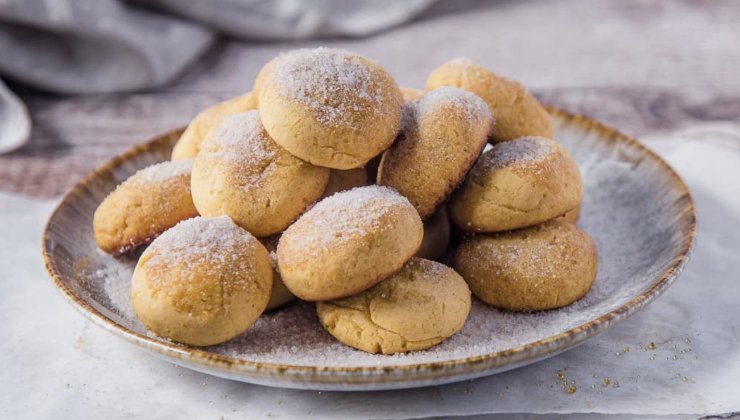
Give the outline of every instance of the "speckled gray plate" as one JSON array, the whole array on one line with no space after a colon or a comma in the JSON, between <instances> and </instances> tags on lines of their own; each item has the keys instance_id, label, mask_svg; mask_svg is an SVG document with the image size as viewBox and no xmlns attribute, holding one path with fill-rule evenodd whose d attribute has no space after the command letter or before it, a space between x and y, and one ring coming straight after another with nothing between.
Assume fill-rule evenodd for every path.
<instances>
[{"instance_id":1,"label":"speckled gray plate","mask_svg":"<svg viewBox=\"0 0 740 420\"><path fill-rule=\"evenodd\" d=\"M97 250L92 234L91 220L98 203L121 181L147 165L167 159L180 130L173 131L123 153L85 178L66 195L50 218L44 236L43 251L49 273L64 297L85 316L115 335L173 363L218 376L260 384L283 387L330 390L373 390L415 387L447 383L489 375L538 361L570 348L607 329L643 308L671 285L685 263L695 238L695 215L692 200L683 182L665 162L634 140L589 119L552 109L557 127L556 138L574 154L584 175L585 195L579 225L593 236L599 248L599 273L591 292L581 300L563 309L522 315L498 310L476 302L463 331L428 351L392 356L372 355L350 349L334 341L318 324L312 305L298 302L264 315L251 329L228 343L199 349L166 341L149 334L133 315L129 298L129 284L134 258L115 259Z\"/></svg>"}]
</instances>

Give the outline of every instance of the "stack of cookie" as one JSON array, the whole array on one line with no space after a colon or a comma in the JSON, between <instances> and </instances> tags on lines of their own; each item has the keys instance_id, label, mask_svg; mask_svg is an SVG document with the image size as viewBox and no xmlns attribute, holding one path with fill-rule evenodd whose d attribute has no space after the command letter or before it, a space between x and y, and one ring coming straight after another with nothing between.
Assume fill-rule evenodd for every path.
<instances>
[{"instance_id":1,"label":"stack of cookie","mask_svg":"<svg viewBox=\"0 0 740 420\"><path fill-rule=\"evenodd\" d=\"M429 77L426 91L398 87L387 71L365 57L341 50L322 48L291 51L268 62L256 79L253 91L213 106L197 115L172 151L172 160L143 169L124 182L100 204L93 221L96 241L105 252L119 255L148 244L138 261L132 281L132 301L137 316L154 334L198 347L227 341L249 328L264 311L277 308L296 298L315 303L322 326L342 343L368 352L388 354L429 348L460 331L471 309L471 293L494 307L523 311L557 308L574 302L588 291L596 273L596 249L587 234L574 226L583 192L576 162L553 138L553 125L547 112L526 89L467 60L453 60L436 69ZM434 260L454 260L454 269Z\"/></svg>"}]
</instances>

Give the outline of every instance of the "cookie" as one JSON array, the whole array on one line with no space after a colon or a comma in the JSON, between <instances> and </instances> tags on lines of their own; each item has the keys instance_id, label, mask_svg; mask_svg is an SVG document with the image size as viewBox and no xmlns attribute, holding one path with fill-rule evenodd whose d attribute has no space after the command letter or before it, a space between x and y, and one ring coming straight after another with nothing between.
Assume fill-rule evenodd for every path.
<instances>
[{"instance_id":1,"label":"cookie","mask_svg":"<svg viewBox=\"0 0 740 420\"><path fill-rule=\"evenodd\" d=\"M424 236L421 244L415 255L417 257L435 260L439 260L445 253L449 245L451 234L451 230L448 213L445 206L442 206L436 213L424 221Z\"/></svg>"},{"instance_id":2,"label":"cookie","mask_svg":"<svg viewBox=\"0 0 740 420\"><path fill-rule=\"evenodd\" d=\"M377 183L394 188L409 199L424 220L434 212L461 182L487 143L487 136L493 123L493 116L484 102L475 95L457 88L443 87L426 93L416 103L406 104L403 127L394 145L384 153L378 170Z\"/></svg>"},{"instance_id":3,"label":"cookie","mask_svg":"<svg viewBox=\"0 0 740 420\"><path fill-rule=\"evenodd\" d=\"M253 235L237 226L226 216L214 218L197 217L180 223L154 240L141 256L134 271L132 282L132 305L137 316L146 327L159 336L179 342L197 346L213 345L226 341L242 333L253 324L264 310L269 300L272 283L272 272L267 251Z\"/></svg>"},{"instance_id":4,"label":"cookie","mask_svg":"<svg viewBox=\"0 0 740 420\"><path fill-rule=\"evenodd\" d=\"M554 128L552 120L546 109L538 102L536 98L517 82L504 78L467 59L459 58L450 61L440 66L431 73L427 81L427 89L431 90L444 86L451 86L463 89L479 96L488 104L496 119L496 124L491 135L491 142L504 141L526 136L538 136L553 138L554 134Z\"/></svg>"},{"instance_id":5,"label":"cookie","mask_svg":"<svg viewBox=\"0 0 740 420\"><path fill-rule=\"evenodd\" d=\"M577 164L564 147L555 141L540 137L525 137L496 144L489 150L481 155L461 186L451 197L448 207L452 222L462 230L474 232L492 232L509 230L537 224L557 217L573 209L580 203L583 193L581 177Z\"/></svg>"},{"instance_id":6,"label":"cookie","mask_svg":"<svg viewBox=\"0 0 740 420\"><path fill-rule=\"evenodd\" d=\"M139 171L121 184L103 200L94 213L93 226L95 241L103 251L116 255L127 252L139 246L147 244L164 231L181 221L199 215L192 201L190 187L192 160L183 160L175 162L165 162L153 165Z\"/></svg>"},{"instance_id":7,"label":"cookie","mask_svg":"<svg viewBox=\"0 0 740 420\"><path fill-rule=\"evenodd\" d=\"M517 311L529 311L559 308L570 304L581 298L589 291L596 276L598 260L596 246L587 233L567 221L557 220L527 228L493 234L474 235L463 240L455 255L455 268L467 282L475 296L490 305L500 308Z\"/></svg>"},{"instance_id":8,"label":"cookie","mask_svg":"<svg viewBox=\"0 0 740 420\"><path fill-rule=\"evenodd\" d=\"M363 168L354 168L356 169L342 170L331 169L329 179L324 192L323 197L327 197L332 195L337 192L348 190L357 187L368 185L368 176L366 170Z\"/></svg>"},{"instance_id":9,"label":"cookie","mask_svg":"<svg viewBox=\"0 0 740 420\"><path fill-rule=\"evenodd\" d=\"M312 165L297 158L278 146L263 129L259 117L259 111L251 111L227 117L207 138L193 164L192 185L193 202L201 215L206 216L228 215L240 226L258 237L265 237L282 231L289 225L311 204L320 198L324 191L329 177L329 170Z\"/></svg>"},{"instance_id":10,"label":"cookie","mask_svg":"<svg viewBox=\"0 0 740 420\"><path fill-rule=\"evenodd\" d=\"M325 48L293 50L280 57L260 81L259 98L261 119L266 130L277 143L294 155L315 165L336 169L350 169L364 166L366 162L389 147L395 138L399 128L403 101L401 93L391 76L381 67L364 57L341 50Z\"/></svg>"},{"instance_id":11,"label":"cookie","mask_svg":"<svg viewBox=\"0 0 740 420\"><path fill-rule=\"evenodd\" d=\"M404 265L402 269L372 288L359 294L343 299L317 303L317 313L322 326L339 341L351 347L370 353L390 354L427 349L443 341L457 332L462 328L471 308L471 293L464 280L452 269L440 263L419 258L413 258Z\"/></svg>"},{"instance_id":12,"label":"cookie","mask_svg":"<svg viewBox=\"0 0 740 420\"><path fill-rule=\"evenodd\" d=\"M280 236L281 235L277 234L264 238L260 239L260 241L269 253L271 265L273 269L273 280L270 298L266 308L267 311L283 306L291 301L295 300L295 296L288 290L281 278L278 267L277 256L276 251Z\"/></svg>"},{"instance_id":13,"label":"cookie","mask_svg":"<svg viewBox=\"0 0 740 420\"><path fill-rule=\"evenodd\" d=\"M250 92L245 94L232 98L217 104L206 109L197 114L187 127L174 147L171 156L171 160L189 159L194 158L197 154L203 141L213 128L217 127L225 117L239 113L257 109L258 105L257 100L257 96Z\"/></svg>"},{"instance_id":14,"label":"cookie","mask_svg":"<svg viewBox=\"0 0 740 420\"><path fill-rule=\"evenodd\" d=\"M361 292L373 286L400 268L419 249L423 236L423 226L418 214L406 198L389 188L377 186L368 186L337 193L322 200L304 214L284 232L279 242L277 251L279 268L283 281L291 292L301 299L309 301L317 301L341 298Z\"/></svg>"}]
</instances>

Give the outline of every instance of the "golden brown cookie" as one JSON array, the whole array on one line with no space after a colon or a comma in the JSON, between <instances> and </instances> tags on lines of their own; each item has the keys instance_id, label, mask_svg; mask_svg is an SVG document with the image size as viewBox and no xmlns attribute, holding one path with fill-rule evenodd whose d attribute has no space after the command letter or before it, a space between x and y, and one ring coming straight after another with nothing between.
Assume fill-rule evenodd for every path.
<instances>
[{"instance_id":1,"label":"golden brown cookie","mask_svg":"<svg viewBox=\"0 0 740 420\"><path fill-rule=\"evenodd\" d=\"M389 188L377 186L366 186L338 193L322 200L304 214L282 234L278 247L278 264L283 281L291 292L303 300L316 301L341 298L366 290L400 268L418 249L423 237L423 225L416 211L406 198Z\"/></svg>"},{"instance_id":2,"label":"golden brown cookie","mask_svg":"<svg viewBox=\"0 0 740 420\"><path fill-rule=\"evenodd\" d=\"M141 245L147 244L164 231L181 221L199 215L191 199L190 184L192 160L183 160L175 162L164 162L150 166L139 171L121 184L103 200L95 212L93 219L93 229L96 242L103 251L116 255L127 252Z\"/></svg>"},{"instance_id":3,"label":"golden brown cookie","mask_svg":"<svg viewBox=\"0 0 740 420\"><path fill-rule=\"evenodd\" d=\"M581 178L577 164L564 147L554 141L540 137L526 137L496 144L479 158L461 187L453 195L448 206L452 222L461 229L474 232L492 232L509 230L537 224L557 217L571 210L579 204L583 194Z\"/></svg>"},{"instance_id":4,"label":"golden brown cookie","mask_svg":"<svg viewBox=\"0 0 740 420\"><path fill-rule=\"evenodd\" d=\"M487 136L493 123L493 116L484 102L474 94L455 88L443 87L426 93L417 103L406 104L403 127L394 145L384 153L378 171L377 184L394 188L409 199L424 220L431 215L460 183L487 143Z\"/></svg>"},{"instance_id":5,"label":"golden brown cookie","mask_svg":"<svg viewBox=\"0 0 740 420\"><path fill-rule=\"evenodd\" d=\"M144 252L137 263L132 280L132 303L137 316L145 326L159 336L195 346L213 345L226 341L242 333L253 324L264 310L269 300L272 283L272 272L267 251L254 236L239 227L227 216L212 218L197 217L180 223L157 238Z\"/></svg>"},{"instance_id":6,"label":"golden brown cookie","mask_svg":"<svg viewBox=\"0 0 740 420\"><path fill-rule=\"evenodd\" d=\"M192 185L193 202L202 216L228 215L239 225L258 237L268 236L282 231L291 223L311 204L320 198L326 186L330 170L309 164L295 157L277 145L264 130L259 119L259 111L251 111L228 117L209 135L193 164Z\"/></svg>"},{"instance_id":7,"label":"golden brown cookie","mask_svg":"<svg viewBox=\"0 0 740 420\"><path fill-rule=\"evenodd\" d=\"M279 271L276 251L280 236L280 234L276 234L265 238L260 239L260 241L265 247L269 253L271 265L273 269L273 280L270 298L266 308L267 311L283 306L296 298L287 288L282 280Z\"/></svg>"},{"instance_id":8,"label":"golden brown cookie","mask_svg":"<svg viewBox=\"0 0 740 420\"><path fill-rule=\"evenodd\" d=\"M595 245L587 233L568 222L557 220L527 228L493 234L474 235L464 240L458 248L455 258L455 268L465 279L477 297L492 306L517 311L526 311L552 309L568 305L583 297L589 290L596 276L598 259Z\"/></svg>"},{"instance_id":9,"label":"golden brown cookie","mask_svg":"<svg viewBox=\"0 0 740 420\"><path fill-rule=\"evenodd\" d=\"M372 288L359 294L339 300L317 303L317 312L321 323L327 331L344 344L371 353L389 354L427 349L450 337L462 328L471 308L471 298L470 291L464 280L452 269L440 263L419 258L412 258L400 270Z\"/></svg>"},{"instance_id":10,"label":"golden brown cookie","mask_svg":"<svg viewBox=\"0 0 740 420\"><path fill-rule=\"evenodd\" d=\"M485 68L467 59L459 58L443 64L432 72L427 81L427 89L431 90L443 86L452 86L474 93L482 98L490 107L496 119L496 123L491 136L491 141L496 142L509 140L525 136L538 136L553 138L554 132L553 124L550 116L546 109L538 102L536 98L517 82L498 76Z\"/></svg>"},{"instance_id":11,"label":"golden brown cookie","mask_svg":"<svg viewBox=\"0 0 740 420\"><path fill-rule=\"evenodd\" d=\"M197 154L203 141L213 128L217 127L225 117L239 113L257 109L258 105L257 100L257 96L250 92L245 94L229 99L208 108L198 113L185 130L176 144L173 149L171 159L176 160L194 158Z\"/></svg>"},{"instance_id":12,"label":"golden brown cookie","mask_svg":"<svg viewBox=\"0 0 740 420\"><path fill-rule=\"evenodd\" d=\"M400 87L403 98L405 102L415 102L423 96L425 92L424 90L410 87Z\"/></svg>"},{"instance_id":13,"label":"golden brown cookie","mask_svg":"<svg viewBox=\"0 0 740 420\"><path fill-rule=\"evenodd\" d=\"M424 235L422 243L414 256L434 260L438 260L443 256L447 249L449 244L451 234L451 230L448 213L444 205L438 211L424 221Z\"/></svg>"},{"instance_id":14,"label":"golden brown cookie","mask_svg":"<svg viewBox=\"0 0 740 420\"><path fill-rule=\"evenodd\" d=\"M402 95L392 77L381 67L364 57L341 50L325 48L295 50L282 55L260 81L259 95L260 113L265 129L278 144L296 156L315 165L338 169L350 169L364 166L366 162L390 146L397 134L401 117Z\"/></svg>"},{"instance_id":15,"label":"golden brown cookie","mask_svg":"<svg viewBox=\"0 0 740 420\"><path fill-rule=\"evenodd\" d=\"M327 197L332 195L337 192L348 190L357 187L368 185L368 178L366 170L363 168L354 168L356 169L342 170L331 169L329 179L323 197Z\"/></svg>"}]
</instances>

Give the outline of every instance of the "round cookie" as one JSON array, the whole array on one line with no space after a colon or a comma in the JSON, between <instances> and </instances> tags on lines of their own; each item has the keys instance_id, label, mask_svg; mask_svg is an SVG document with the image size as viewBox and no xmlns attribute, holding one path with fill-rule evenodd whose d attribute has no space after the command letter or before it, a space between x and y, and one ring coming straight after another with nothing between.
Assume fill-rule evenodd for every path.
<instances>
[{"instance_id":1,"label":"round cookie","mask_svg":"<svg viewBox=\"0 0 740 420\"><path fill-rule=\"evenodd\" d=\"M402 131L393 146L384 153L378 171L377 184L393 187L410 200L424 220L431 215L460 183L487 143L487 136L493 123L493 116L484 102L474 94L455 88L443 87L426 93L417 103L406 104Z\"/></svg>"},{"instance_id":2,"label":"round cookie","mask_svg":"<svg viewBox=\"0 0 740 420\"><path fill-rule=\"evenodd\" d=\"M368 176L365 168L354 168L356 169L342 170L338 170L334 169L330 171L329 181L324 192L323 197L327 197L332 195L337 192L348 190L357 187L368 185Z\"/></svg>"},{"instance_id":3,"label":"round cookie","mask_svg":"<svg viewBox=\"0 0 740 420\"><path fill-rule=\"evenodd\" d=\"M497 232L529 226L555 218L571 210L579 204L583 195L581 177L577 164L564 147L555 141L540 137L526 137L496 144L480 156L461 187L453 194L448 206L452 222L462 230L476 232Z\"/></svg>"},{"instance_id":4,"label":"round cookie","mask_svg":"<svg viewBox=\"0 0 740 420\"><path fill-rule=\"evenodd\" d=\"M260 115L266 130L277 143L294 155L315 165L338 169L349 169L361 167L369 160L390 146L395 138L399 128L403 101L401 93L391 76L381 67L364 57L341 50L325 48L294 50L281 56L261 78L259 90Z\"/></svg>"},{"instance_id":5,"label":"round cookie","mask_svg":"<svg viewBox=\"0 0 740 420\"><path fill-rule=\"evenodd\" d=\"M161 337L196 346L214 345L228 340L242 333L254 323L264 310L269 300L272 283L272 272L267 251L254 236L239 227L227 216L212 218L197 217L180 223L160 236L144 251L135 268L132 280L132 302L136 315L146 327Z\"/></svg>"},{"instance_id":6,"label":"round cookie","mask_svg":"<svg viewBox=\"0 0 740 420\"><path fill-rule=\"evenodd\" d=\"M498 76L485 68L465 58L458 58L443 64L432 72L427 81L427 89L431 90L443 86L451 86L460 88L480 96L490 107L496 119L496 124L491 135L491 141L496 142L509 140L525 136L538 136L553 138L554 132L552 120L548 112L537 100L533 95L517 82Z\"/></svg>"},{"instance_id":7,"label":"round cookie","mask_svg":"<svg viewBox=\"0 0 740 420\"><path fill-rule=\"evenodd\" d=\"M367 186L337 193L322 200L304 214L284 232L280 239L277 252L279 268L283 281L291 292L301 299L309 301L317 301L335 299L353 295L371 287L399 269L419 249L423 236L423 226L418 214L406 198L389 188L377 186Z\"/></svg>"},{"instance_id":8,"label":"round cookie","mask_svg":"<svg viewBox=\"0 0 740 420\"><path fill-rule=\"evenodd\" d=\"M455 256L455 268L466 280L475 296L490 305L500 308L517 311L547 310L569 305L582 297L589 291L596 276L598 259L595 245L587 233L568 222L557 220L523 229L487 235L474 235L463 240Z\"/></svg>"},{"instance_id":9,"label":"round cookie","mask_svg":"<svg viewBox=\"0 0 740 420\"><path fill-rule=\"evenodd\" d=\"M309 164L295 157L277 145L264 130L259 120L259 111L250 111L228 117L207 138L193 164L192 185L193 202L201 215L207 216L228 215L240 226L258 237L268 236L284 230L291 223L310 205L320 198L326 186L330 170Z\"/></svg>"},{"instance_id":10,"label":"round cookie","mask_svg":"<svg viewBox=\"0 0 740 420\"><path fill-rule=\"evenodd\" d=\"M217 127L225 117L239 113L257 109L258 105L257 100L257 96L250 92L245 94L232 98L217 104L206 109L197 114L182 134L172 151L171 159L176 160L194 158L197 154L203 141L213 128Z\"/></svg>"},{"instance_id":11,"label":"round cookie","mask_svg":"<svg viewBox=\"0 0 740 420\"><path fill-rule=\"evenodd\" d=\"M192 160L183 160L175 162L164 162L150 166L137 172L121 184L104 199L95 211L93 219L93 229L96 242L101 249L108 253L118 255L150 242L161 233L181 221L199 215L192 201L190 187Z\"/></svg>"},{"instance_id":12,"label":"round cookie","mask_svg":"<svg viewBox=\"0 0 740 420\"><path fill-rule=\"evenodd\" d=\"M427 349L450 337L462 328L471 308L470 290L460 275L450 268L440 263L419 258L411 258L402 269L372 288L354 296L329 302L318 302L316 306L319 319L324 328L342 343L365 352L389 354Z\"/></svg>"},{"instance_id":13,"label":"round cookie","mask_svg":"<svg viewBox=\"0 0 740 420\"><path fill-rule=\"evenodd\" d=\"M418 100L423 96L425 92L424 90L410 87L400 87L403 98L406 103L412 102L416 102Z\"/></svg>"},{"instance_id":14,"label":"round cookie","mask_svg":"<svg viewBox=\"0 0 740 420\"><path fill-rule=\"evenodd\" d=\"M449 244L451 234L451 230L448 213L444 205L439 210L426 220L424 222L424 236L421 244L415 255L417 257L429 259L433 260L437 260L445 254Z\"/></svg>"},{"instance_id":15,"label":"round cookie","mask_svg":"<svg viewBox=\"0 0 740 420\"><path fill-rule=\"evenodd\" d=\"M280 307L294 300L295 296L288 290L281 278L278 267L276 251L280 236L279 234L260 239L260 241L269 252L270 262L273 269L273 280L270 298L265 311L268 311Z\"/></svg>"}]
</instances>

